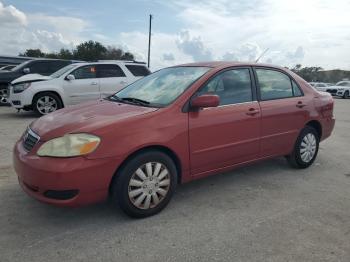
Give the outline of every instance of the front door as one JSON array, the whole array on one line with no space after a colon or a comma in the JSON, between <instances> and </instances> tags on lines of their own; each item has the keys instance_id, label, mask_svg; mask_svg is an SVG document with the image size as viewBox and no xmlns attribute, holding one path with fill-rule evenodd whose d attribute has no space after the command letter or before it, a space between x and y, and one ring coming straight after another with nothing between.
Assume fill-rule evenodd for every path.
<instances>
[{"instance_id":1,"label":"front door","mask_svg":"<svg viewBox=\"0 0 350 262\"><path fill-rule=\"evenodd\" d=\"M92 100L96 100L100 98L99 81L96 74L96 65L89 65L85 66L81 66L69 74L74 75L75 79L72 80L65 79L64 84L64 91L70 105L76 104L87 101Z\"/></svg>"},{"instance_id":2,"label":"front door","mask_svg":"<svg viewBox=\"0 0 350 262\"><path fill-rule=\"evenodd\" d=\"M260 109L259 104L255 99L255 95L253 91L251 77L251 72L249 68L241 68L237 69L230 69L216 75L200 89L197 95L208 93L220 96L220 105L217 107L204 109L189 113L189 124L190 158L192 175L197 176L207 175L206 173L237 164L255 159L259 156L260 124Z\"/></svg>"}]
</instances>

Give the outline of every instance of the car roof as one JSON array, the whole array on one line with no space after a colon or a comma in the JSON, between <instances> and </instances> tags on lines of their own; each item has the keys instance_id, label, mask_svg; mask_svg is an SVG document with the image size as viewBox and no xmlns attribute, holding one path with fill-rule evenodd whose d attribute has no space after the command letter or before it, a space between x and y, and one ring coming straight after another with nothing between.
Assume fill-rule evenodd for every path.
<instances>
[{"instance_id":1,"label":"car roof","mask_svg":"<svg viewBox=\"0 0 350 262\"><path fill-rule=\"evenodd\" d=\"M126 61L116 60L103 60L105 61L88 62L84 62L74 63L74 65L90 65L107 64L115 64L119 65L120 64L129 65L133 65L146 66L146 64L141 62Z\"/></svg>"},{"instance_id":2,"label":"car roof","mask_svg":"<svg viewBox=\"0 0 350 262\"><path fill-rule=\"evenodd\" d=\"M286 68L274 65L262 63L248 62L244 62L226 61L212 61L208 62L201 62L189 63L177 65L178 66L188 66L202 67L221 68L231 67L244 66L256 66L273 68L282 70L286 70Z\"/></svg>"}]
</instances>

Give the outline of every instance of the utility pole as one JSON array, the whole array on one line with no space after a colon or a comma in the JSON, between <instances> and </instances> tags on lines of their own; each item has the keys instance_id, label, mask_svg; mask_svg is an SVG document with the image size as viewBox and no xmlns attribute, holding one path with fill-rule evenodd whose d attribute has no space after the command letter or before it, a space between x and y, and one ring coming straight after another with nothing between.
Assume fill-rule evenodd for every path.
<instances>
[{"instance_id":1,"label":"utility pole","mask_svg":"<svg viewBox=\"0 0 350 262\"><path fill-rule=\"evenodd\" d=\"M151 13L149 16L149 35L148 50L148 69L150 66L150 53L151 49L150 51L151 45L151 35L152 25L152 21L153 17Z\"/></svg>"}]
</instances>

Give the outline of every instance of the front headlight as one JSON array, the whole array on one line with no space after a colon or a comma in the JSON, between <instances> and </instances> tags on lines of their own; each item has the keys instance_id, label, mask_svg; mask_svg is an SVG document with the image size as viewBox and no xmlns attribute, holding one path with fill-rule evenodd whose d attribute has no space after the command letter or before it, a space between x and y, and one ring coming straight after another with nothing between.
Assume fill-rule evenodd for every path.
<instances>
[{"instance_id":1,"label":"front headlight","mask_svg":"<svg viewBox=\"0 0 350 262\"><path fill-rule=\"evenodd\" d=\"M23 91L31 86L31 85L30 81L29 83L24 83L13 85L13 93L19 93L23 92Z\"/></svg>"},{"instance_id":2,"label":"front headlight","mask_svg":"<svg viewBox=\"0 0 350 262\"><path fill-rule=\"evenodd\" d=\"M71 157L85 155L90 153L94 151L98 146L100 142L100 138L96 136L90 134L86 134L82 133L83 134L69 134L62 137L57 138L50 140L46 142L41 146L37 152L37 155L41 156L62 157Z\"/></svg>"}]
</instances>

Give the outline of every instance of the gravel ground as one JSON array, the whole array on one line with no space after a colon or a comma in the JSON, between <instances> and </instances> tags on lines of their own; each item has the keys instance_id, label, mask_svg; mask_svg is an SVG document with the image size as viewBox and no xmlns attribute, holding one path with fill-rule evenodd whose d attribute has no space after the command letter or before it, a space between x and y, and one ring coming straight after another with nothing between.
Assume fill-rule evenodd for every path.
<instances>
[{"instance_id":1,"label":"gravel ground","mask_svg":"<svg viewBox=\"0 0 350 262\"><path fill-rule=\"evenodd\" d=\"M350 261L350 104L350 100L336 99L336 127L332 137L321 144L318 158L313 166L305 170L292 170L283 158L271 160L180 186L168 207L155 217L139 220L134 220L127 217L109 203L104 203L89 207L74 209L58 208L39 203L23 193L18 184L11 160L11 154L13 145L29 123L36 118L30 113L16 113L13 109L0 106L0 261L140 261L316 261Z\"/></svg>"}]
</instances>

